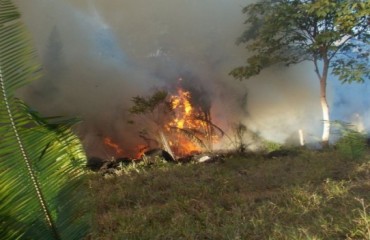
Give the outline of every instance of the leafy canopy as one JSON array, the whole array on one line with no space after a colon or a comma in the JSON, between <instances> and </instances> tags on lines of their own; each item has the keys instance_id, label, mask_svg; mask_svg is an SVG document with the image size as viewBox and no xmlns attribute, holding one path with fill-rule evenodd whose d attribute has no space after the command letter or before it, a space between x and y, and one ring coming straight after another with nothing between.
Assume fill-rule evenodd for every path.
<instances>
[{"instance_id":1,"label":"leafy canopy","mask_svg":"<svg viewBox=\"0 0 370 240\"><path fill-rule=\"evenodd\" d=\"M264 0L257 3L249 5L242 10L247 16L247 29L237 41L238 44L245 43L246 47L252 54L247 60L247 65L236 68L229 73L240 80L256 75L264 68L277 63L294 64L304 61L313 61L316 67L315 71L320 79L330 67L333 75L337 75L342 82L363 81L370 76L369 64L370 4L369 0ZM318 65L322 60L327 66L320 71Z\"/></svg>"}]
</instances>

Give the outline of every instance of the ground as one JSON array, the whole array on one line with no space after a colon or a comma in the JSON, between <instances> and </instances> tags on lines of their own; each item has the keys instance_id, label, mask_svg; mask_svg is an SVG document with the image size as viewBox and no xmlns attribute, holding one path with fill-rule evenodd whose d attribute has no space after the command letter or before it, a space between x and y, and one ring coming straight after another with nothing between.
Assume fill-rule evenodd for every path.
<instances>
[{"instance_id":1,"label":"ground","mask_svg":"<svg viewBox=\"0 0 370 240\"><path fill-rule=\"evenodd\" d=\"M188 164L184 165L164 163L144 166L132 166L116 172L118 175L104 176L95 173L90 177L91 201L94 211L92 218L93 228L90 238L95 239L161 239L302 239L370 239L370 157L369 152L355 159L344 155L337 150L317 151L300 149L291 154L275 157L267 157L261 154L230 154L221 162L205 164Z\"/></svg>"}]
</instances>

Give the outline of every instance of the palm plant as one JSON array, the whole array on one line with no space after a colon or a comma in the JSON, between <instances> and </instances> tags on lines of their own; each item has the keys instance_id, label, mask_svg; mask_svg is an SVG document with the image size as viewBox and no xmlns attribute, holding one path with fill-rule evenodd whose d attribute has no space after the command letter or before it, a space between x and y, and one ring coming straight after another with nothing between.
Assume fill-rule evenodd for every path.
<instances>
[{"instance_id":1,"label":"palm plant","mask_svg":"<svg viewBox=\"0 0 370 240\"><path fill-rule=\"evenodd\" d=\"M73 122L53 118L49 119L43 119L20 100L15 97L15 91L30 81L39 77L39 67L35 62L35 56L26 32L20 20L20 15L15 5L9 0L0 0L0 219L1 239L81 239L88 229L87 220L80 203L83 199L84 195L83 187L85 155L80 142L70 129ZM77 212L75 206L80 207Z\"/></svg>"}]
</instances>

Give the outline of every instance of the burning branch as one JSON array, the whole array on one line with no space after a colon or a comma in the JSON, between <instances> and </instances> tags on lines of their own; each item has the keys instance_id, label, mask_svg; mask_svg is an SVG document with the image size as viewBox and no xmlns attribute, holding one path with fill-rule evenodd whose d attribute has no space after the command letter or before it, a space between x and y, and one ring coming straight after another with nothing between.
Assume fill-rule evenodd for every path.
<instances>
[{"instance_id":1,"label":"burning branch","mask_svg":"<svg viewBox=\"0 0 370 240\"><path fill-rule=\"evenodd\" d=\"M171 127L170 130L174 131L174 132L182 134L188 138L193 144L194 142L197 146L188 147L194 151L197 150L199 150L198 145L199 146L205 149L209 150L207 146L203 141L203 140L196 136L201 132L197 132L197 130L195 129L189 129L183 128Z\"/></svg>"},{"instance_id":2,"label":"burning branch","mask_svg":"<svg viewBox=\"0 0 370 240\"><path fill-rule=\"evenodd\" d=\"M210 108L193 107L191 103L191 96L190 92L184 90L178 87L177 94L172 96L171 97L173 105L172 106L175 113L176 118L168 124L168 128L173 131L174 129L179 134L185 135L191 142L196 144L196 146L187 146L187 149L191 149L194 151L199 151L203 149L208 151L212 151L214 141L222 137L225 133L220 128L213 124L211 119ZM189 141L186 145L190 145Z\"/></svg>"},{"instance_id":3,"label":"burning branch","mask_svg":"<svg viewBox=\"0 0 370 240\"><path fill-rule=\"evenodd\" d=\"M108 137L105 137L104 140L104 144L110 148L114 150L116 156L121 156L123 154L123 150L120 148L118 144L114 143L112 139Z\"/></svg>"},{"instance_id":4,"label":"burning branch","mask_svg":"<svg viewBox=\"0 0 370 240\"><path fill-rule=\"evenodd\" d=\"M141 115L144 121L149 123L145 125L151 130L146 131L145 139L152 139L146 136L151 133L158 139L157 143L162 143L162 147L173 156L176 155L183 156L193 152L199 152L203 150L212 151L212 146L214 142L221 138L224 134L223 130L212 122L211 118L210 109L204 110L200 107L193 107L191 103L191 96L190 92L186 91L179 87L176 94L169 96L167 92L161 91L156 92L152 96L147 98L141 97L137 97L133 98L134 105L130 110L131 114Z\"/></svg>"}]
</instances>

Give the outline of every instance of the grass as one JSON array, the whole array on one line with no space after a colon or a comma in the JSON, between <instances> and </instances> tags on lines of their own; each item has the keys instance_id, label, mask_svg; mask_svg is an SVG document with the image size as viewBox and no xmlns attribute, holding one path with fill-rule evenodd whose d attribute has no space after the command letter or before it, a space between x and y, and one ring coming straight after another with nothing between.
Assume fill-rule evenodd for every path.
<instances>
[{"instance_id":1,"label":"grass","mask_svg":"<svg viewBox=\"0 0 370 240\"><path fill-rule=\"evenodd\" d=\"M298 154L278 158L268 159L258 155L243 156L233 155L228 156L223 163L178 165L163 164L132 167L119 172L118 176L103 177L99 174L91 176L90 185L92 192L91 200L94 213L91 239L177 239L331 239L370 239L370 158L368 154L358 161L349 160L333 150L320 152L304 150L300 150Z\"/></svg>"}]
</instances>

